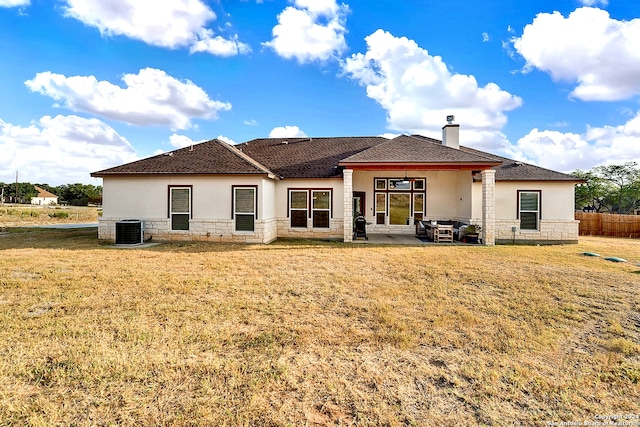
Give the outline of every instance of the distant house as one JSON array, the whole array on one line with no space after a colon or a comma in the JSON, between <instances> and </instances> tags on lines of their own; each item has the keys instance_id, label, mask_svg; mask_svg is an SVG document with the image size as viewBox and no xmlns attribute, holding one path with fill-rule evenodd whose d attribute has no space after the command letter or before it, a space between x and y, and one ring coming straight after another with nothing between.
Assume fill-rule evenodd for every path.
<instances>
[{"instance_id":1,"label":"distant house","mask_svg":"<svg viewBox=\"0 0 640 427\"><path fill-rule=\"evenodd\" d=\"M490 246L498 242L578 242L578 222L574 218L574 185L582 180L572 176L465 147L459 146L459 125L450 123L443 127L443 141L416 135L402 135L390 140L380 137L284 138L257 139L233 146L218 140L213 140L127 164L92 173L93 177L103 177L103 215L99 221L99 239L114 241L117 221L134 218L143 221L145 236L158 240L189 240L264 243L287 237L353 240L353 220L359 212L367 219L367 233L414 234L417 221L453 221L457 223L481 225L483 243Z\"/></svg>"},{"instance_id":2,"label":"distant house","mask_svg":"<svg viewBox=\"0 0 640 427\"><path fill-rule=\"evenodd\" d=\"M34 186L38 194L36 197L31 198L31 205L54 205L58 204L58 196L55 195L37 186Z\"/></svg>"}]
</instances>

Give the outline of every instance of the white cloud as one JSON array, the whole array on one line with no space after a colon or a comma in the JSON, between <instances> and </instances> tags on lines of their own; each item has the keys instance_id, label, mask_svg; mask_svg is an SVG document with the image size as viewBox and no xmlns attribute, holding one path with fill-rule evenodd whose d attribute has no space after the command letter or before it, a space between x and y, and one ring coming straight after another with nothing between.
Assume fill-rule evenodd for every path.
<instances>
[{"instance_id":1,"label":"white cloud","mask_svg":"<svg viewBox=\"0 0 640 427\"><path fill-rule=\"evenodd\" d=\"M142 41L151 45L168 48L189 47L192 52L208 52L215 55L228 56L250 52L249 46L237 41L237 35L233 35L230 39L225 39L221 36L215 36L212 30L205 27L206 23L217 18L215 14L202 0L180 0L164 1L142 0L105 0L97 2L92 0L66 0L65 15L76 19L87 25L98 28L103 36L122 36Z\"/></svg>"},{"instance_id":2,"label":"white cloud","mask_svg":"<svg viewBox=\"0 0 640 427\"><path fill-rule=\"evenodd\" d=\"M245 120L244 123L245 125L250 126L257 126L258 124L258 122L254 119L250 119L252 120Z\"/></svg>"},{"instance_id":3,"label":"white cloud","mask_svg":"<svg viewBox=\"0 0 640 427\"><path fill-rule=\"evenodd\" d=\"M485 43L490 41L490 37L488 33L487 32L483 32L482 35L482 41L485 42Z\"/></svg>"},{"instance_id":4,"label":"white cloud","mask_svg":"<svg viewBox=\"0 0 640 427\"><path fill-rule=\"evenodd\" d=\"M13 7L26 6L30 5L30 0L0 0L0 7Z\"/></svg>"},{"instance_id":5,"label":"white cloud","mask_svg":"<svg viewBox=\"0 0 640 427\"><path fill-rule=\"evenodd\" d=\"M388 139L393 139L403 134L391 133L384 133L377 136L382 137Z\"/></svg>"},{"instance_id":6,"label":"white cloud","mask_svg":"<svg viewBox=\"0 0 640 427\"><path fill-rule=\"evenodd\" d=\"M582 5L587 6L595 6L599 5L606 6L608 5L608 0L578 0Z\"/></svg>"},{"instance_id":7,"label":"white cloud","mask_svg":"<svg viewBox=\"0 0 640 427\"><path fill-rule=\"evenodd\" d=\"M278 16L278 24L272 29L273 39L262 45L272 48L278 55L287 59L295 58L300 64L317 60L326 61L341 54L346 49L345 32L346 16L350 10L345 4L338 5L335 0L295 0L294 5L286 8Z\"/></svg>"},{"instance_id":8,"label":"white cloud","mask_svg":"<svg viewBox=\"0 0 640 427\"><path fill-rule=\"evenodd\" d=\"M220 135L215 139L217 139L226 143L230 145L235 145L238 143L232 139L222 135Z\"/></svg>"},{"instance_id":9,"label":"white cloud","mask_svg":"<svg viewBox=\"0 0 640 427\"><path fill-rule=\"evenodd\" d=\"M182 148L190 146L198 143L203 141L194 141L190 138L188 136L176 134L174 132L169 138L169 143L174 147L178 148Z\"/></svg>"},{"instance_id":10,"label":"white cloud","mask_svg":"<svg viewBox=\"0 0 640 427\"><path fill-rule=\"evenodd\" d=\"M189 80L181 81L167 75L164 71L146 67L137 74L125 74L122 78L127 88L122 88L107 81L99 81L93 76L66 76L49 72L37 73L34 79L24 82L30 90L49 96L71 110L91 113L110 119L140 125L166 125L174 129L184 129L193 127L191 120L195 118L204 119L216 119L218 112L231 109L232 104L211 100L205 91Z\"/></svg>"},{"instance_id":11,"label":"white cloud","mask_svg":"<svg viewBox=\"0 0 640 427\"><path fill-rule=\"evenodd\" d=\"M282 127L277 127L272 130L269 135L270 138L292 138L301 137L303 138L308 136L296 126L284 126Z\"/></svg>"},{"instance_id":12,"label":"white cloud","mask_svg":"<svg viewBox=\"0 0 640 427\"><path fill-rule=\"evenodd\" d=\"M624 124L619 126L588 127L583 134L565 133L554 131L533 129L530 133L519 140L516 144L506 151L513 158L544 166L551 169L568 172L578 169L587 170L602 164L619 164L630 161L637 161L640 157L640 110L635 116Z\"/></svg>"},{"instance_id":13,"label":"white cloud","mask_svg":"<svg viewBox=\"0 0 640 427\"><path fill-rule=\"evenodd\" d=\"M190 50L191 53L200 52L205 52L224 57L234 56L238 54L242 54L251 53L251 48L247 45L238 41L237 34L230 39L226 39L221 36L215 36L211 30L206 30L203 34L205 36L191 45Z\"/></svg>"},{"instance_id":14,"label":"white cloud","mask_svg":"<svg viewBox=\"0 0 640 427\"><path fill-rule=\"evenodd\" d=\"M480 88L474 76L451 73L440 56L432 56L413 41L404 37L398 38L381 29L366 38L368 49L365 54L354 54L342 63L344 73L366 87L367 96L379 103L387 111L387 125L392 130L411 133L416 133L439 138L447 115L453 114L464 130L461 134L461 143L484 149L498 149L508 144L505 135L500 131L507 121L505 112L519 107L523 102L520 98L502 90L492 82Z\"/></svg>"},{"instance_id":15,"label":"white cloud","mask_svg":"<svg viewBox=\"0 0 640 427\"><path fill-rule=\"evenodd\" d=\"M0 181L9 182L15 179L15 171L19 171L19 181L24 182L37 182L55 185L70 183L91 183L90 173L110 167L136 160L136 155L131 145L111 127L97 119L88 119L73 115L67 116L59 115L55 117L46 116L27 127L11 124L0 120L0 150L3 154L0 158Z\"/></svg>"},{"instance_id":16,"label":"white cloud","mask_svg":"<svg viewBox=\"0 0 640 427\"><path fill-rule=\"evenodd\" d=\"M577 87L572 91L571 96L586 101L610 101L627 99L640 94L640 75L637 71L640 67L640 18L622 22L611 18L607 12L598 8L583 7L573 11L566 19L559 12L538 14L534 20L524 28L522 36L512 40L515 49L526 61L524 72L536 68L550 74L554 79L577 83Z\"/></svg>"}]
</instances>

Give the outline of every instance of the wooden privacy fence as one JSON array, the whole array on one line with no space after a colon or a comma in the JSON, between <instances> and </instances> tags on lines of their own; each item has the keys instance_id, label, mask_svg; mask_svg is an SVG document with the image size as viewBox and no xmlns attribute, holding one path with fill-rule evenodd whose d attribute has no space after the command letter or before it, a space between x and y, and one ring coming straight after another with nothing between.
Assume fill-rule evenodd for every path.
<instances>
[{"instance_id":1,"label":"wooden privacy fence","mask_svg":"<svg viewBox=\"0 0 640 427\"><path fill-rule=\"evenodd\" d=\"M640 238L640 215L623 215L613 214L595 213L575 212L575 219L580 221L579 228L579 235L607 236L633 238Z\"/></svg>"}]
</instances>

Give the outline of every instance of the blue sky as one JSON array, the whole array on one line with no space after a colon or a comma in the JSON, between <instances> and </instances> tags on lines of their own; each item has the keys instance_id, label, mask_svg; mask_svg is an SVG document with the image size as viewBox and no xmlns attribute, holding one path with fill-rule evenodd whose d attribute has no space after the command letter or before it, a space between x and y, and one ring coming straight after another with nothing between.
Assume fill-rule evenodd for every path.
<instances>
[{"instance_id":1,"label":"blue sky","mask_svg":"<svg viewBox=\"0 0 640 427\"><path fill-rule=\"evenodd\" d=\"M452 113L461 127L461 144L561 171L586 170L598 165L640 160L640 7L632 0L447 0L345 0L247 0L231 1L177 0L162 2L151 0L0 0L0 181L13 182L17 170L20 181L56 185L79 182L101 185L88 173L216 137L233 144L261 137L398 135L416 133L440 139L446 116Z\"/></svg>"}]
</instances>

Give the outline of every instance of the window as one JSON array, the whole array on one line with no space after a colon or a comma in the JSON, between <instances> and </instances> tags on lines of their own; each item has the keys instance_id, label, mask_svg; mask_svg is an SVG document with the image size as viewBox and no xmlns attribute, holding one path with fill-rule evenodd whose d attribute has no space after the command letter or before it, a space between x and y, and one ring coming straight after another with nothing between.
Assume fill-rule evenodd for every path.
<instances>
[{"instance_id":1,"label":"window","mask_svg":"<svg viewBox=\"0 0 640 427\"><path fill-rule=\"evenodd\" d=\"M413 195L414 199L414 204L413 202L414 210L414 216L413 214L414 219L414 223L423 220L424 216L424 196L426 196L422 193L416 193Z\"/></svg>"},{"instance_id":2,"label":"window","mask_svg":"<svg viewBox=\"0 0 640 427\"><path fill-rule=\"evenodd\" d=\"M329 228L330 208L330 192L325 190L323 191L312 191L312 198L313 202L312 206L313 220L313 228Z\"/></svg>"},{"instance_id":3,"label":"window","mask_svg":"<svg viewBox=\"0 0 640 427\"><path fill-rule=\"evenodd\" d=\"M386 211L386 193L375 193L375 198L376 224L381 225L385 225Z\"/></svg>"},{"instance_id":4,"label":"window","mask_svg":"<svg viewBox=\"0 0 640 427\"><path fill-rule=\"evenodd\" d=\"M191 217L191 187L169 187L169 214L171 222L171 230L189 230L189 221Z\"/></svg>"},{"instance_id":5,"label":"window","mask_svg":"<svg viewBox=\"0 0 640 427\"><path fill-rule=\"evenodd\" d=\"M389 190L410 190L411 188L411 183L409 180L399 179L389 179Z\"/></svg>"},{"instance_id":6,"label":"window","mask_svg":"<svg viewBox=\"0 0 640 427\"><path fill-rule=\"evenodd\" d=\"M290 210L291 228L307 228L308 208L308 203L307 199L308 195L308 191L290 191Z\"/></svg>"},{"instance_id":7,"label":"window","mask_svg":"<svg viewBox=\"0 0 640 427\"><path fill-rule=\"evenodd\" d=\"M254 231L256 212L256 188L238 187L234 187L234 207L235 229L237 231L243 231L250 232Z\"/></svg>"},{"instance_id":8,"label":"window","mask_svg":"<svg viewBox=\"0 0 640 427\"><path fill-rule=\"evenodd\" d=\"M540 208L540 203L541 191L518 191L518 211L520 222L520 230L539 230Z\"/></svg>"},{"instance_id":9,"label":"window","mask_svg":"<svg viewBox=\"0 0 640 427\"><path fill-rule=\"evenodd\" d=\"M411 214L411 210L410 206L411 202L411 195L408 193L389 193L389 225L407 225Z\"/></svg>"},{"instance_id":10,"label":"window","mask_svg":"<svg viewBox=\"0 0 640 427\"><path fill-rule=\"evenodd\" d=\"M291 228L307 228L310 226L314 228L329 228L332 209L331 190L295 189L289 189L289 210L290 224Z\"/></svg>"},{"instance_id":11,"label":"window","mask_svg":"<svg viewBox=\"0 0 640 427\"><path fill-rule=\"evenodd\" d=\"M390 178L374 178L375 194L375 212L377 225L410 225L425 218L426 210L426 178L409 178L405 177L404 179Z\"/></svg>"}]
</instances>

